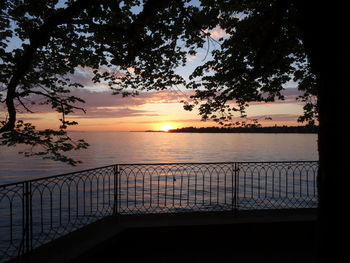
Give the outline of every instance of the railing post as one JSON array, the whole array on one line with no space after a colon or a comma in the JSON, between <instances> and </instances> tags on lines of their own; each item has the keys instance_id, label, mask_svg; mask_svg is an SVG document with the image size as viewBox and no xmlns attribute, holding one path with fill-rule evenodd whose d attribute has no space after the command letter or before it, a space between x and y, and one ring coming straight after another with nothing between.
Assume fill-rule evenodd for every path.
<instances>
[{"instance_id":1,"label":"railing post","mask_svg":"<svg viewBox=\"0 0 350 263\"><path fill-rule=\"evenodd\" d=\"M114 165L114 200L113 215L117 217L115 218L118 219L118 191L119 185L118 185L120 173L120 169L119 165Z\"/></svg>"},{"instance_id":2,"label":"railing post","mask_svg":"<svg viewBox=\"0 0 350 263\"><path fill-rule=\"evenodd\" d=\"M234 216L237 216L238 208L238 176L239 168L237 162L234 163L233 172L233 177L232 179L234 187L233 188L233 199L232 203Z\"/></svg>"},{"instance_id":3,"label":"railing post","mask_svg":"<svg viewBox=\"0 0 350 263\"><path fill-rule=\"evenodd\" d=\"M28 257L28 253L31 251L32 247L32 205L31 186L31 182L27 180L24 184L24 194L23 192L24 198L24 216L23 214L24 220L24 230L23 228L24 234L23 232L24 241L23 239L24 245L24 252Z\"/></svg>"}]
</instances>

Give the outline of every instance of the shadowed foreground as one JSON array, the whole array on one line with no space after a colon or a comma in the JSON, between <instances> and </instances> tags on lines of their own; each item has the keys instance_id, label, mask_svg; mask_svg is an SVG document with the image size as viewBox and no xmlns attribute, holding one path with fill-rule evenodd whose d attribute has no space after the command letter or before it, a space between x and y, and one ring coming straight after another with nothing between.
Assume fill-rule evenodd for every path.
<instances>
[{"instance_id":1,"label":"shadowed foreground","mask_svg":"<svg viewBox=\"0 0 350 263\"><path fill-rule=\"evenodd\" d=\"M200 231L209 230L205 244L214 242L209 233L216 225L227 225L227 229L233 224L259 224L258 230L261 223L284 222L293 222L305 217L305 213L318 207L316 176L318 169L318 161L289 161L287 162L243 162L197 163L133 164L118 164L65 174L4 185L0 187L0 262L19 256L30 256L32 262L40 262L44 258L48 262L70 262L124 231L129 231L133 229L151 227L154 238L153 243L157 245L158 240L169 239L166 243L173 242L177 245L183 243L183 237L189 240L197 237L198 233L191 233L192 226L208 226ZM241 234L253 241L255 235L269 236L275 231L273 227L265 233L248 232L254 227L250 226ZM143 250L142 237L147 233L134 237L132 243L133 252ZM184 227L167 236L157 235L161 227L180 227ZM231 244L241 239L236 229L232 229L229 237L226 241ZM111 247L127 251L129 247L123 243ZM193 239L190 246L194 247L199 242ZM153 253L153 247L144 249ZM177 232L185 231L182 235L176 236ZM124 240L128 240L131 231ZM272 237L272 244L277 240ZM206 246L199 244L199 249ZM209 250L216 248L211 245ZM115 220L118 215L119 223Z\"/></svg>"},{"instance_id":2,"label":"shadowed foreground","mask_svg":"<svg viewBox=\"0 0 350 263\"><path fill-rule=\"evenodd\" d=\"M298 209L300 210L276 211L258 211L241 213L235 217L230 213L192 213L172 215L133 215L120 217L117 224L114 218L98 222L94 225L71 234L41 248L33 252L30 258L32 262L82 262L201 262L205 261L216 262L314 262L314 244L315 210L311 209Z\"/></svg>"}]
</instances>

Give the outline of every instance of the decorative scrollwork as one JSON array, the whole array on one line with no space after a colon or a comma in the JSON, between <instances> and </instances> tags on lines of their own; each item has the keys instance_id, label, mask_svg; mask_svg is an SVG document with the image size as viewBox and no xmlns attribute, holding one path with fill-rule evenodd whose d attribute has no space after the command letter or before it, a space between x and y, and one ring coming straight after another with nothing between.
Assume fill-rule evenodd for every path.
<instances>
[{"instance_id":1,"label":"decorative scrollwork","mask_svg":"<svg viewBox=\"0 0 350 263\"><path fill-rule=\"evenodd\" d=\"M109 215L117 214L138 214L219 211L272 209L317 208L317 199L316 178L318 167L318 162L233 162L231 163L180 163L158 164L125 164L108 166L94 169L0 186L0 262L22 254Z\"/></svg>"}]
</instances>

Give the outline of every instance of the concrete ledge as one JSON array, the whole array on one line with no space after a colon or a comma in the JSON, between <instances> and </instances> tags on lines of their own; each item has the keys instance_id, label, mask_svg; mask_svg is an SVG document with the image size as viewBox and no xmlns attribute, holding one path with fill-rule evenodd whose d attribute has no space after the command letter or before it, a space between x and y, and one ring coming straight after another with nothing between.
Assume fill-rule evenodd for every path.
<instances>
[{"instance_id":1,"label":"concrete ledge","mask_svg":"<svg viewBox=\"0 0 350 263\"><path fill-rule=\"evenodd\" d=\"M108 216L87 226L72 232L49 243L43 245L35 249L30 253L21 257L20 259L11 261L9 262L15 262L20 261L40 263L48 263L46 262L54 263L71 262L76 258L92 249L107 240L113 237L124 230L116 221L116 218L112 216Z\"/></svg>"},{"instance_id":2,"label":"concrete ledge","mask_svg":"<svg viewBox=\"0 0 350 263\"><path fill-rule=\"evenodd\" d=\"M264 244L269 243L276 248L282 243L295 249L295 244L299 244L303 249L312 245L313 231L316 218L316 209L292 209L285 210L238 211L240 213L226 212L199 212L168 214L130 215L122 215L117 217L109 216L38 248L21 258L29 262L39 263L44 262L116 262L119 258L124 262L142 262L144 257L143 253L148 254L149 261L160 262L153 258L159 253L166 257L173 252L170 246L179 247L187 246L186 251L194 256L196 255L192 253L205 253L211 249L220 251L222 247L227 249L227 243L243 251L253 244L241 247L243 243L254 242L253 247L258 243ZM154 250L153 244L162 249L163 252ZM170 245L164 247L164 243Z\"/></svg>"},{"instance_id":3,"label":"concrete ledge","mask_svg":"<svg viewBox=\"0 0 350 263\"><path fill-rule=\"evenodd\" d=\"M144 228L140 225L128 228L114 237L75 259L74 263L102 262L106 263L119 262L150 262L154 263L185 262L241 262L248 263L252 262L285 263L310 263L315 262L314 252L315 220L275 220L271 223L267 220L255 220L230 223L190 224L167 224L168 220L164 219L162 225L154 226L148 224Z\"/></svg>"},{"instance_id":4,"label":"concrete ledge","mask_svg":"<svg viewBox=\"0 0 350 263\"><path fill-rule=\"evenodd\" d=\"M276 222L282 222L315 221L317 217L316 214L316 209L283 209L279 210L274 209L270 210L262 210L230 212L187 212L170 214L172 213L157 214L121 215L118 220L121 226L125 228L150 227L176 226L214 225L231 224L260 223L266 222L270 223Z\"/></svg>"}]
</instances>

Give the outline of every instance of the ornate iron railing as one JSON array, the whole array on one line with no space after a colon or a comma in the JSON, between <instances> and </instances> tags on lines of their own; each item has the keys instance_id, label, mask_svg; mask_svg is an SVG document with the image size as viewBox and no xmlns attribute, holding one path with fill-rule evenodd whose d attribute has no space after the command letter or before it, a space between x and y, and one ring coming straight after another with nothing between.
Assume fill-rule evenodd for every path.
<instances>
[{"instance_id":1,"label":"ornate iron railing","mask_svg":"<svg viewBox=\"0 0 350 263\"><path fill-rule=\"evenodd\" d=\"M3 185L0 186L0 262L28 252L41 245L49 242L100 219L108 215L121 214L169 213L203 211L232 211L266 209L317 208L317 201L316 178L318 166L318 162L304 162L243 162L221 163L180 163L158 164L123 164L109 166L67 174Z\"/></svg>"}]
</instances>

